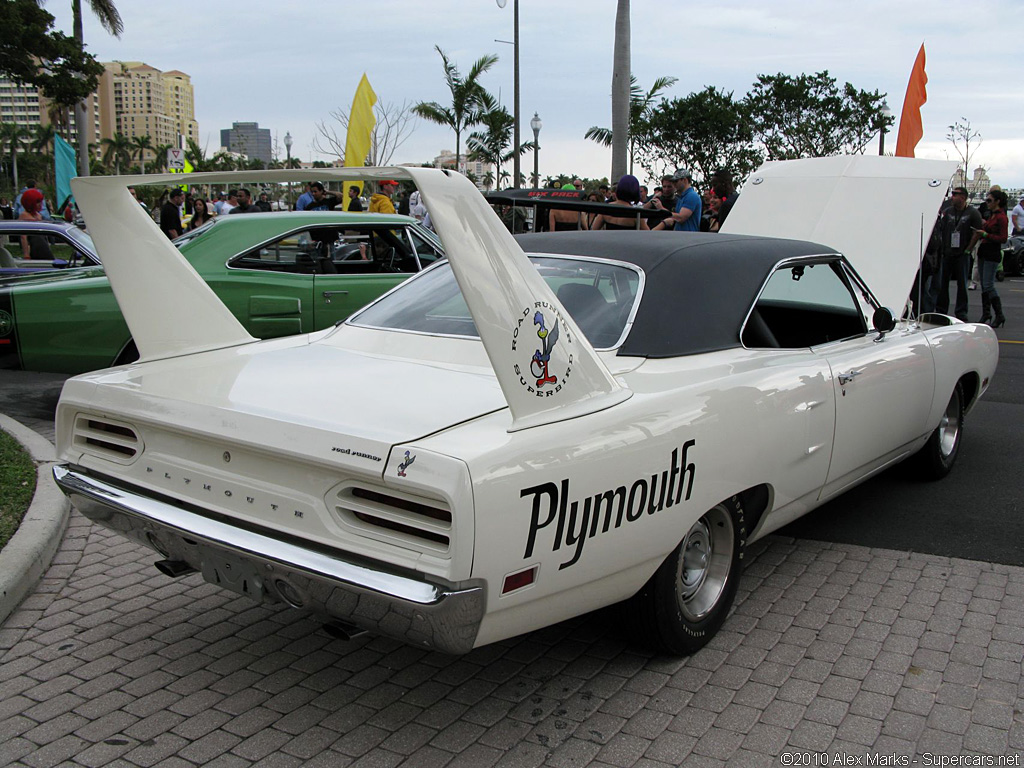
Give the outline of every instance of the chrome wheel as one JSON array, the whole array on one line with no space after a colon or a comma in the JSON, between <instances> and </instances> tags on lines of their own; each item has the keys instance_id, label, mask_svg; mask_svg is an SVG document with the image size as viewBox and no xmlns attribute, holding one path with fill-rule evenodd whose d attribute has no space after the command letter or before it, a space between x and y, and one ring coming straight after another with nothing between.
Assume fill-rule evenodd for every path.
<instances>
[{"instance_id":1,"label":"chrome wheel","mask_svg":"<svg viewBox=\"0 0 1024 768\"><path fill-rule=\"evenodd\" d=\"M735 533L731 516L722 504L712 509L693 525L687 533L681 546L681 556L678 561L676 577L678 605L686 621L695 622L702 620L714 609L725 592L730 578L735 549Z\"/></svg>"},{"instance_id":2,"label":"chrome wheel","mask_svg":"<svg viewBox=\"0 0 1024 768\"><path fill-rule=\"evenodd\" d=\"M960 433L962 409L960 399L960 391L958 387L954 392L941 419L937 429L939 450L943 458L947 458L954 453L958 443Z\"/></svg>"}]
</instances>

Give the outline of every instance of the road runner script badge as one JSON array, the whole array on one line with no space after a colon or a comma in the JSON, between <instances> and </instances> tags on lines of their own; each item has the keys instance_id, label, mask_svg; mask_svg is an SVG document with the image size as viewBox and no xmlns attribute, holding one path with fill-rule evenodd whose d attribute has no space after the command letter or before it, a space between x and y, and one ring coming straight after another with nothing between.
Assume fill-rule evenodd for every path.
<instances>
[{"instance_id":1,"label":"road runner script badge","mask_svg":"<svg viewBox=\"0 0 1024 768\"><path fill-rule=\"evenodd\" d=\"M524 308L512 333L511 349L515 356L514 369L523 387L538 397L549 397L561 391L572 373L574 340L559 311L545 301L536 301L532 306Z\"/></svg>"}]
</instances>

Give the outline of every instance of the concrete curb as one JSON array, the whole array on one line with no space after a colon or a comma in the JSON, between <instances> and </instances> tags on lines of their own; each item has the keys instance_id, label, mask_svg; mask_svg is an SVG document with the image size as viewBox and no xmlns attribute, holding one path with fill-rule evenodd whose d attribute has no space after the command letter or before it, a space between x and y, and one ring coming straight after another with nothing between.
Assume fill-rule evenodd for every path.
<instances>
[{"instance_id":1,"label":"concrete curb","mask_svg":"<svg viewBox=\"0 0 1024 768\"><path fill-rule=\"evenodd\" d=\"M53 479L52 470L56 462L55 448L50 442L10 417L0 414L0 427L11 435L28 451L37 468L37 482L34 496L18 530L0 553L0 623L1 625L33 589L49 566L59 546L69 518L70 504Z\"/></svg>"}]
</instances>

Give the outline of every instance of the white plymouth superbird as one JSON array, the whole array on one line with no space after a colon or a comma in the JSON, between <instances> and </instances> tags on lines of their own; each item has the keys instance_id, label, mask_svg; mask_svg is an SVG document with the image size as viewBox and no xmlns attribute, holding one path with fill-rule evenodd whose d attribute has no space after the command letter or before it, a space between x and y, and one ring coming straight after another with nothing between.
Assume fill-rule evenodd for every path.
<instances>
[{"instance_id":1,"label":"white plymouth superbird","mask_svg":"<svg viewBox=\"0 0 1024 768\"><path fill-rule=\"evenodd\" d=\"M263 601L282 601L320 616L337 632L366 629L455 654L625 600L639 638L672 653L690 653L708 641L725 619L736 591L745 546L908 456L933 478L948 473L958 453L965 414L985 391L996 366L998 344L991 328L938 315L914 316L911 283L953 167L947 162L869 157L769 163L749 180L722 234L630 232L541 234L513 239L470 182L457 174L414 168L361 169L361 178L410 178L421 192L449 257L328 331L261 342L247 334L126 192L132 178L79 178L72 184L142 358L139 362L67 381L57 414L58 482L82 514L161 553L160 570L173 577L198 570L210 582ZM274 181L304 181L310 172L284 171ZM322 178L353 178L347 169L319 173ZM189 183L224 180L225 176L196 174ZM145 176L146 184L177 178Z\"/></svg>"}]
</instances>

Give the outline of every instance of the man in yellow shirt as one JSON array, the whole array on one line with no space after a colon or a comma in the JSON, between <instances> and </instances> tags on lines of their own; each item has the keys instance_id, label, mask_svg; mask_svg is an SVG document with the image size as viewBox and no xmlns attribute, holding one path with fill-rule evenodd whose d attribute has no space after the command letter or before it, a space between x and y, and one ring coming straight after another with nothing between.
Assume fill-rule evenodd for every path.
<instances>
[{"instance_id":1,"label":"man in yellow shirt","mask_svg":"<svg viewBox=\"0 0 1024 768\"><path fill-rule=\"evenodd\" d=\"M398 182L391 180L385 180L378 183L380 191L372 195L370 199L369 208L369 213L385 213L392 214L396 213L391 197L398 188Z\"/></svg>"}]
</instances>

